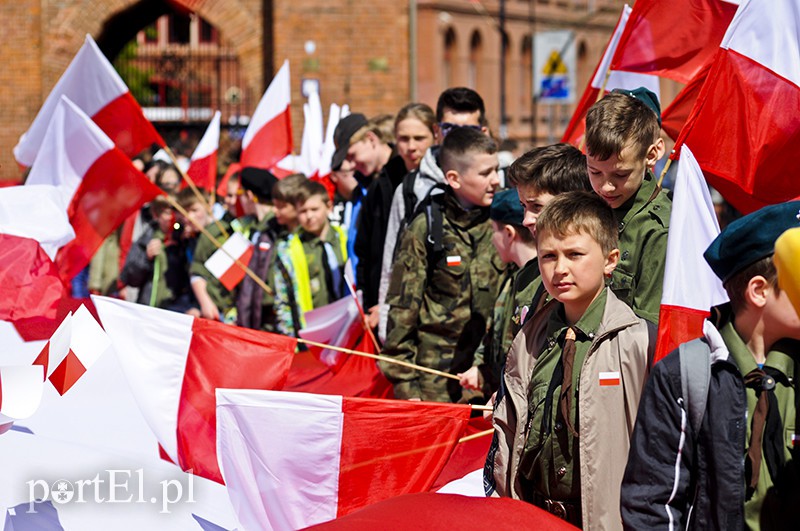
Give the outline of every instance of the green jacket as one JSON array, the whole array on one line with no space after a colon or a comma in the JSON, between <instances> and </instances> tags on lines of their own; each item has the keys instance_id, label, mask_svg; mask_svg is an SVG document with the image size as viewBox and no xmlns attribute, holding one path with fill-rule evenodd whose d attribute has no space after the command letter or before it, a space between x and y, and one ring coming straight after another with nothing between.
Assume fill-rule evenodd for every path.
<instances>
[{"instance_id":1,"label":"green jacket","mask_svg":"<svg viewBox=\"0 0 800 531\"><path fill-rule=\"evenodd\" d=\"M208 294L220 312L221 320L235 322L236 318L236 302L235 293L226 289L217 278L213 276L204 264L219 248L204 234L200 234L194 253L190 270L190 277L198 276L206 280ZM251 216L234 219L231 223L220 221L228 233L235 231L240 233L247 239L256 222L255 218ZM212 223L206 227L207 232L216 238L218 242L222 244L226 241L216 223Z\"/></svg>"},{"instance_id":2,"label":"green jacket","mask_svg":"<svg viewBox=\"0 0 800 531\"><path fill-rule=\"evenodd\" d=\"M491 242L492 231L487 208L463 209L449 189L445 192L442 233L443 252L435 253L428 243L428 218L427 214L417 216L404 233L400 242L387 296L387 303L390 307L384 355L454 374L472 367L474 353L485 334L497 294L500 276L505 268ZM386 362L379 362L380 369L394 385L395 397L403 399L416 397L431 401L459 401L462 390L457 380L447 379Z\"/></svg>"},{"instance_id":3,"label":"green jacket","mask_svg":"<svg viewBox=\"0 0 800 531\"><path fill-rule=\"evenodd\" d=\"M498 389L504 363L509 349L514 338L521 328L529 312L531 302L541 281L538 265L538 261L535 257L519 269L515 266L509 267L500 284L501 288L495 304L490 330L476 352L474 363L480 369L484 382L483 391L485 396L489 396Z\"/></svg>"},{"instance_id":4,"label":"green jacket","mask_svg":"<svg viewBox=\"0 0 800 531\"><path fill-rule=\"evenodd\" d=\"M668 230L672 202L666 191L662 190L653 197L657 186L656 177L648 171L637 194L627 203L614 211L619 225L619 238L620 260L612 275L610 286L619 299L631 306L636 314L657 325L662 293Z\"/></svg>"}]
</instances>

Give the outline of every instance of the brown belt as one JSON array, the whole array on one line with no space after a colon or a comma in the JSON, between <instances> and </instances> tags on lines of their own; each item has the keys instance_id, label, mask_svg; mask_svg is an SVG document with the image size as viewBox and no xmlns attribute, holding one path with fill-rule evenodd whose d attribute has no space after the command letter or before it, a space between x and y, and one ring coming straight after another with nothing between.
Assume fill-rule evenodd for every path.
<instances>
[{"instance_id":1,"label":"brown belt","mask_svg":"<svg viewBox=\"0 0 800 531\"><path fill-rule=\"evenodd\" d=\"M538 494L534 493L533 500L533 504L566 521L578 527L582 527L582 517L580 504L576 503L554 500L545 497Z\"/></svg>"}]
</instances>

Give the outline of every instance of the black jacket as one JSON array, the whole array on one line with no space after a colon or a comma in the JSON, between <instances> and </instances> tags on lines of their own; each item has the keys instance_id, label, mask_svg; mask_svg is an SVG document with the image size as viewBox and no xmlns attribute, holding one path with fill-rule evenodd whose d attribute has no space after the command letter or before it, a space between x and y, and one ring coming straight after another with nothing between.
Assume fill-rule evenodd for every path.
<instances>
[{"instance_id":1,"label":"black jacket","mask_svg":"<svg viewBox=\"0 0 800 531\"><path fill-rule=\"evenodd\" d=\"M401 183L404 176L408 173L402 158L398 155L391 158L381 171L378 178L370 184L359 215L356 239L353 250L358 257L358 263L356 269L356 286L363 291L364 306L367 310L378 303L381 269L384 245L392 200L395 190Z\"/></svg>"}]
</instances>

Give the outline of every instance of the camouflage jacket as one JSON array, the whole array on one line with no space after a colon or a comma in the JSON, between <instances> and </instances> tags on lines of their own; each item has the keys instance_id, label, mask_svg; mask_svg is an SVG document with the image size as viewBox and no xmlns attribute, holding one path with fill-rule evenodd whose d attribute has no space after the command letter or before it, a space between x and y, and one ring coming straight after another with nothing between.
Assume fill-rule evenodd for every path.
<instances>
[{"instance_id":1,"label":"camouflage jacket","mask_svg":"<svg viewBox=\"0 0 800 531\"><path fill-rule=\"evenodd\" d=\"M389 306L388 332L383 354L387 356L454 374L468 369L472 364L475 351L486 332L504 267L491 242L492 231L487 208L465 211L451 191L444 192L442 237L443 251L436 253L428 241L428 216L425 212L417 216L403 235L393 269L387 299ZM379 362L381 370L394 385L395 396L402 399L415 398L432 401L458 401L461 395L461 388L457 380L448 379L385 362Z\"/></svg>"},{"instance_id":2,"label":"camouflage jacket","mask_svg":"<svg viewBox=\"0 0 800 531\"><path fill-rule=\"evenodd\" d=\"M541 281L538 265L538 258L533 258L521 268L510 267L501 285L501 291L497 298L489 331L475 355L474 365L478 366L483 378L483 392L486 398L498 389L506 356L514 338L521 328L529 312L532 300Z\"/></svg>"},{"instance_id":3,"label":"camouflage jacket","mask_svg":"<svg viewBox=\"0 0 800 531\"><path fill-rule=\"evenodd\" d=\"M620 260L612 275L610 286L618 298L630 306L637 315L655 324L658 320L662 292L669 223L672 202L665 190L656 193L656 178L652 173L648 172L630 206L624 205L614 211L619 225L619 238Z\"/></svg>"}]
</instances>

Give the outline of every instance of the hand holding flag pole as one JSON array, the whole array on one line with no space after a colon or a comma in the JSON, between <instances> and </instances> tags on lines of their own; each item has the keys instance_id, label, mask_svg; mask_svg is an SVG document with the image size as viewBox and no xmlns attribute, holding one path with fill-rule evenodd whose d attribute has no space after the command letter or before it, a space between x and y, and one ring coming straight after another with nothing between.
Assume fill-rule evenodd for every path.
<instances>
[{"instance_id":1,"label":"hand holding flag pole","mask_svg":"<svg viewBox=\"0 0 800 531\"><path fill-rule=\"evenodd\" d=\"M219 249L224 253L256 283L266 293L272 295L272 291L267 284L246 265L237 258L230 254L216 238L208 232L205 228L194 222L187 212L182 206L178 204L176 200L168 195L166 195L167 200L171 206L179 212L216 246Z\"/></svg>"},{"instance_id":2,"label":"hand holding flag pole","mask_svg":"<svg viewBox=\"0 0 800 531\"><path fill-rule=\"evenodd\" d=\"M221 223L213 214L212 206L200 192L193 180L181 167L178 163L176 157L170 147L165 145L164 150L172 161L173 165L178 171L184 181L187 183L213 220L214 222L225 238L229 237L229 234ZM212 241L217 242L212 237ZM182 214L186 215L183 211Z\"/></svg>"}]
</instances>

